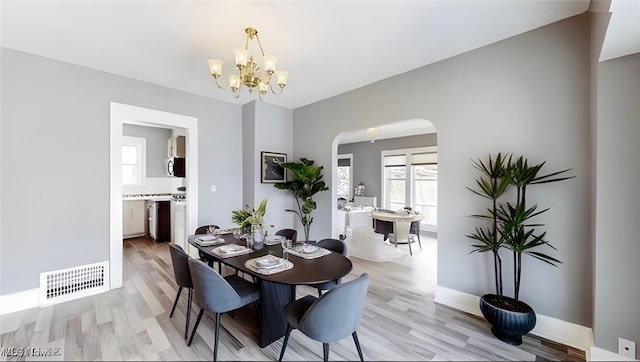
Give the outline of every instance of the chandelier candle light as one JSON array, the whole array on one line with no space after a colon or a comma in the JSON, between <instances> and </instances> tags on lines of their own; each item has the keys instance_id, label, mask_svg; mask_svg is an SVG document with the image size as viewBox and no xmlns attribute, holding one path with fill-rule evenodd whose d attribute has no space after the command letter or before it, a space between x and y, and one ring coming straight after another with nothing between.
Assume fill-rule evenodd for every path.
<instances>
[{"instance_id":1,"label":"chandelier candle light","mask_svg":"<svg viewBox=\"0 0 640 362\"><path fill-rule=\"evenodd\" d=\"M263 97L270 89L272 93L278 95L282 93L287 82L288 72L280 70L276 71L277 58L272 55L265 55L258 36L258 31L251 27L245 28L246 38L244 49L234 49L235 63L239 73L229 74L229 85L235 98L238 98L243 85L248 89L250 94L256 87L261 101ZM226 85L220 85L219 78L222 74L222 67L223 61L218 59L210 59L208 62L210 67L210 71L220 89L226 88ZM256 38L263 59L264 71L255 63L254 57L250 54L248 49L249 41ZM280 89L279 92L274 91L271 81L272 76L275 72L276 78L276 82Z\"/></svg>"}]
</instances>

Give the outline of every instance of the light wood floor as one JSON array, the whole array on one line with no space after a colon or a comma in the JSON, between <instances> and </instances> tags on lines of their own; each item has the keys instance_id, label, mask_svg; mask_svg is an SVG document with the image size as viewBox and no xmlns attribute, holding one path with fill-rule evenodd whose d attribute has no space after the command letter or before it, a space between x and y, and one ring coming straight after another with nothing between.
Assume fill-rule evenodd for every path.
<instances>
[{"instance_id":1,"label":"light wood floor","mask_svg":"<svg viewBox=\"0 0 640 362\"><path fill-rule=\"evenodd\" d=\"M213 321L204 317L192 346L188 348L183 338L186 307L185 292L172 319L168 318L177 289L174 281L167 243L158 244L147 238L137 238L124 241L124 283L122 288L98 295L43 308L37 308L0 316L0 348L19 347L50 348L60 355L46 357L45 360L212 360ZM397 253L392 261L380 262L351 256L355 268L344 280L350 280L367 271L371 278L361 325L358 333L366 360L398 361L435 360L571 360L578 359L533 336L525 335L523 345L516 347L500 342L491 335L489 325L482 320L434 303L435 271L433 251L437 248L434 239L423 238L423 251L410 256L405 246L400 246L399 250L375 241L375 247ZM236 312L234 316L223 314L219 360L278 360L282 339L263 349L258 347L254 308L250 305ZM293 330L284 360L322 360L322 345ZM357 360L358 356L351 337L331 345L330 360ZM315 294L315 290L300 286L297 295ZM194 305L191 327L200 308ZM13 359L0 356L0 361ZM30 357L26 360L35 360L43 358Z\"/></svg>"}]
</instances>

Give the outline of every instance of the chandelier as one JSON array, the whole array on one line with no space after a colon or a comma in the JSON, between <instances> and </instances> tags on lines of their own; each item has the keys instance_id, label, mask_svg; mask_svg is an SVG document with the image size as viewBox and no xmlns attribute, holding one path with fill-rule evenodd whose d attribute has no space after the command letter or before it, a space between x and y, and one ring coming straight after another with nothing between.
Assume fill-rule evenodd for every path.
<instances>
[{"instance_id":1,"label":"chandelier","mask_svg":"<svg viewBox=\"0 0 640 362\"><path fill-rule=\"evenodd\" d=\"M379 132L379 127L372 127L366 129L366 132L370 139L370 142L374 144L375 138Z\"/></svg>"},{"instance_id":2,"label":"chandelier","mask_svg":"<svg viewBox=\"0 0 640 362\"><path fill-rule=\"evenodd\" d=\"M273 94L280 95L287 83L288 72L280 70L276 71L277 58L272 55L265 55L258 36L258 31L251 27L245 28L246 38L244 49L234 49L235 58L235 62L237 69L237 73L230 74L228 85L221 84L219 80L222 74L222 67L223 61L218 59L212 59L208 60L210 71L215 80L217 87L222 89L230 87L235 98L238 98L243 87L246 87L251 94L256 87L261 101L263 97L270 89ZM259 46L263 62L264 68L262 71L251 54L248 49L249 41L255 38ZM279 92L274 91L272 83L272 77L275 73L276 82L279 87Z\"/></svg>"}]
</instances>

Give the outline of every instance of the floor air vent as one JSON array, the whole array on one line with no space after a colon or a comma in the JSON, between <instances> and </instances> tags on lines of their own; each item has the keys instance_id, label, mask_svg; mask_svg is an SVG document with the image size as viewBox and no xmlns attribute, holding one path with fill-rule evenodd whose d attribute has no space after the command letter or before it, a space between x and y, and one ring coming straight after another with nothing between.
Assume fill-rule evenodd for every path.
<instances>
[{"instance_id":1,"label":"floor air vent","mask_svg":"<svg viewBox=\"0 0 640 362\"><path fill-rule=\"evenodd\" d=\"M109 290L109 261L103 262L43 273L40 274L40 305L54 304L95 294L101 293Z\"/></svg>"}]
</instances>

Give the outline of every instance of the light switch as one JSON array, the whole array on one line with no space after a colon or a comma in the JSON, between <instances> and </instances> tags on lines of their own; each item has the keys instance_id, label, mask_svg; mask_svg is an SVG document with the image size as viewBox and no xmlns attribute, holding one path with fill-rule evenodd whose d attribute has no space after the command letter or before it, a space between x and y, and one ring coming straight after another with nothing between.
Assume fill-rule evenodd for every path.
<instances>
[{"instance_id":1,"label":"light switch","mask_svg":"<svg viewBox=\"0 0 640 362\"><path fill-rule=\"evenodd\" d=\"M216 192L216 185L211 185L210 189L211 191L212 192Z\"/></svg>"}]
</instances>

